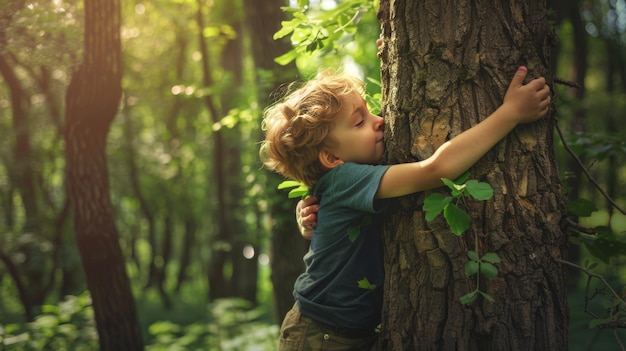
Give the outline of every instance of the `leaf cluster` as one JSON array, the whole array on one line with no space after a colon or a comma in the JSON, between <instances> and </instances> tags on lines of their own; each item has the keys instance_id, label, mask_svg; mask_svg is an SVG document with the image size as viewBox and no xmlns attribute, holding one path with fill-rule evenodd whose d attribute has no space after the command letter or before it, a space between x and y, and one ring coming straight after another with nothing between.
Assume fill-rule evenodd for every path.
<instances>
[{"instance_id":1,"label":"leaf cluster","mask_svg":"<svg viewBox=\"0 0 626 351\"><path fill-rule=\"evenodd\" d=\"M484 201L490 199L493 195L493 189L488 183L480 182L473 180L468 180L469 172L467 172L455 180L442 179L443 183L447 186L450 191L450 195L446 196L440 193L431 193L424 201L423 209L426 213L426 220L430 222L443 212L443 216L451 230L455 235L460 236L469 228L471 219L468 213L462 209L468 198L480 201ZM478 296L482 296L488 301L493 302L494 300L490 295L480 290L480 277L481 275L490 280L495 279L498 274L498 269L493 265L500 262L499 256L495 253L487 253L482 257L475 251L470 250L466 253L469 259L464 268L464 272L466 276L476 275L476 286L475 290L461 297L459 301L463 304L473 303Z\"/></svg>"},{"instance_id":2,"label":"leaf cluster","mask_svg":"<svg viewBox=\"0 0 626 351\"><path fill-rule=\"evenodd\" d=\"M281 29L273 35L275 40L289 36L293 49L275 59L277 63L285 65L291 62L301 55L320 51L325 54L334 51L337 45L348 43L356 32L357 26L364 13L372 10L375 5L373 1L355 0L349 0L338 3L334 8L321 11L315 11L309 7L309 1L298 1L298 7L286 7L282 9L292 14L293 18L287 21L283 21Z\"/></svg>"}]
</instances>

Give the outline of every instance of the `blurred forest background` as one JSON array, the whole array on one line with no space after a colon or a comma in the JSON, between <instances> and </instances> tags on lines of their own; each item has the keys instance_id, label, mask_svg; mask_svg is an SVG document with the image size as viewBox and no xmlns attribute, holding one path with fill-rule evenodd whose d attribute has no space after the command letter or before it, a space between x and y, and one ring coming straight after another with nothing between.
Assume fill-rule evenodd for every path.
<instances>
[{"instance_id":1,"label":"blurred forest background","mask_svg":"<svg viewBox=\"0 0 626 351\"><path fill-rule=\"evenodd\" d=\"M275 187L282 179L263 170L258 158L261 114L276 87L313 76L320 67L340 67L366 80L371 108L376 112L380 89L376 42L379 35L375 1L361 0L234 0L230 1L174 0L122 0L121 34L123 62L122 101L107 138L109 181L114 217L137 309L143 339L148 350L275 350L282 311L293 303L289 299L294 275L300 271L307 242L298 236L293 218L295 202ZM0 0L0 306L0 350L97 350L98 344L93 312L74 230L66 180L64 113L66 90L83 53L84 3L74 0ZM550 10L559 39L553 55L557 115L563 138L557 137L560 167L569 195L572 220L581 223L580 231L571 233L571 262L584 269L571 269L570 303L570 350L614 349L626 342L624 328L626 309L602 282L590 275L600 275L618 295L626 296L626 165L626 0L568 0L552 2ZM596 310L607 310L617 328L595 328L600 317ZM270 44L282 21L286 21L281 46Z\"/></svg>"}]
</instances>

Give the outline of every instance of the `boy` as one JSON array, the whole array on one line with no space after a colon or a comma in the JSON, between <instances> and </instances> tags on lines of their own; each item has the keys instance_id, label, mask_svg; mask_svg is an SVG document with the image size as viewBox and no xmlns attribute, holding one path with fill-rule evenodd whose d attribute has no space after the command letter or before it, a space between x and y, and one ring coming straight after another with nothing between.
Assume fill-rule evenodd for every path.
<instances>
[{"instance_id":1,"label":"boy","mask_svg":"<svg viewBox=\"0 0 626 351\"><path fill-rule=\"evenodd\" d=\"M287 177L305 183L319 202L316 226L309 251L305 256L306 271L297 280L294 288L295 306L285 317L280 332L280 350L368 350L377 348L376 328L380 322L383 279L382 226L380 213L385 199L436 188L443 185L441 178L454 179L468 169L518 124L532 122L546 115L550 104L550 90L542 77L523 85L528 69L520 67L511 82L501 106L485 120L442 145L430 158L417 162L393 165L380 165L384 152L383 133L383 118L370 114L362 97L363 83L345 76L322 74L267 110L263 121L266 137L261 146L260 155L266 166Z\"/></svg>"}]
</instances>

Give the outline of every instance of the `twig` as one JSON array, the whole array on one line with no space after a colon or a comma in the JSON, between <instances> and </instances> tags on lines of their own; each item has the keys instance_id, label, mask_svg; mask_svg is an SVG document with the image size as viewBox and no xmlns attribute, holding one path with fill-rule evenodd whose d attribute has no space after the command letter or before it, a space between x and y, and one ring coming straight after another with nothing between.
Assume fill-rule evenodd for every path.
<instances>
[{"instance_id":1,"label":"twig","mask_svg":"<svg viewBox=\"0 0 626 351\"><path fill-rule=\"evenodd\" d=\"M553 78L554 83L556 83L568 86L574 88L582 88L580 84L576 82L571 81L556 77Z\"/></svg>"},{"instance_id":2,"label":"twig","mask_svg":"<svg viewBox=\"0 0 626 351\"><path fill-rule=\"evenodd\" d=\"M623 300L621 296L615 291L605 279L603 276L596 273L594 273L587 269L581 266L568 261L563 260L558 258L554 258L556 261L566 265L568 265L577 269L583 272L589 276L592 277L599 279L610 291L613 296L618 299Z\"/></svg>"},{"instance_id":3,"label":"twig","mask_svg":"<svg viewBox=\"0 0 626 351\"><path fill-rule=\"evenodd\" d=\"M595 229L586 227L583 226L573 220L567 217L566 222L568 226L578 231L586 234L593 235L597 233Z\"/></svg>"},{"instance_id":4,"label":"twig","mask_svg":"<svg viewBox=\"0 0 626 351\"><path fill-rule=\"evenodd\" d=\"M554 124L557 131L565 149L574 159L578 164L589 180L598 190L613 207L622 213L626 215L626 211L617 204L606 192L598 183L593 177L588 170L583 164L580 159L569 146L566 141L563 134L562 130L560 128L558 122Z\"/></svg>"}]
</instances>

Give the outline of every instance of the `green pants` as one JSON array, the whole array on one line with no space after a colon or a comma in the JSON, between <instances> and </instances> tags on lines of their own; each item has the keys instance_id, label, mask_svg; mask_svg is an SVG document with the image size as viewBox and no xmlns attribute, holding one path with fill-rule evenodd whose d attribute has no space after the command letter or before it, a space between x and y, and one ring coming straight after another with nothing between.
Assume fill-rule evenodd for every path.
<instances>
[{"instance_id":1,"label":"green pants","mask_svg":"<svg viewBox=\"0 0 626 351\"><path fill-rule=\"evenodd\" d=\"M295 304L294 307L286 315L280 330L279 351L333 351L352 350L375 351L379 350L378 343L378 334L373 332L348 330L334 328L315 321L301 314Z\"/></svg>"}]
</instances>

